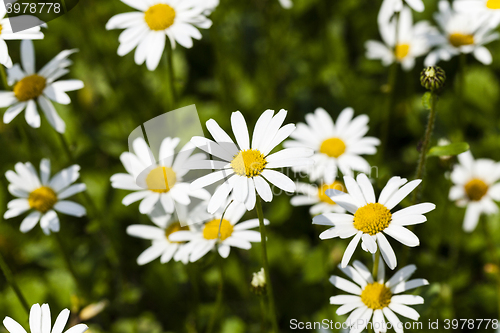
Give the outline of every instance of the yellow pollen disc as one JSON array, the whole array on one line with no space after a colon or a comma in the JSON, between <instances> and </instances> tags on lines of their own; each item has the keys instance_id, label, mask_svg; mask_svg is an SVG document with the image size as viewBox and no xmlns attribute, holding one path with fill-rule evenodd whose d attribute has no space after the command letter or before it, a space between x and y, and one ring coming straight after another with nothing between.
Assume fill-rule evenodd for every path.
<instances>
[{"instance_id":1,"label":"yellow pollen disc","mask_svg":"<svg viewBox=\"0 0 500 333\"><path fill-rule=\"evenodd\" d=\"M409 52L410 46L409 44L397 44L395 48L395 55L397 59L397 60L401 61L402 60L407 56Z\"/></svg>"},{"instance_id":2,"label":"yellow pollen disc","mask_svg":"<svg viewBox=\"0 0 500 333\"><path fill-rule=\"evenodd\" d=\"M27 101L39 97L43 92L46 86L46 80L44 77L37 74L32 74L34 75L27 76L22 79L16 83L13 89L15 96L19 101Z\"/></svg>"},{"instance_id":3,"label":"yellow pollen disc","mask_svg":"<svg viewBox=\"0 0 500 333\"><path fill-rule=\"evenodd\" d=\"M173 25L176 15L175 10L170 6L166 4L157 4L150 7L145 13L145 20L150 29L155 31L159 31L164 30L168 28Z\"/></svg>"},{"instance_id":4,"label":"yellow pollen disc","mask_svg":"<svg viewBox=\"0 0 500 333\"><path fill-rule=\"evenodd\" d=\"M334 205L335 203L332 199L325 194L325 191L329 189L334 189L345 192L344 186L339 181L335 181L335 182L329 185L325 184L321 185L322 186L318 188L318 196L321 201L329 204Z\"/></svg>"},{"instance_id":5,"label":"yellow pollen disc","mask_svg":"<svg viewBox=\"0 0 500 333\"><path fill-rule=\"evenodd\" d=\"M189 227L187 226L181 226L179 222L172 222L165 230L165 236L170 243L183 243L181 242L174 242L169 240L169 237L172 233L183 230L189 230Z\"/></svg>"},{"instance_id":6,"label":"yellow pollen disc","mask_svg":"<svg viewBox=\"0 0 500 333\"><path fill-rule=\"evenodd\" d=\"M57 200L57 195L54 190L49 187L43 186L37 189L36 189L29 194L28 200L30 207L42 213L45 213L51 209L56 204Z\"/></svg>"},{"instance_id":7,"label":"yellow pollen disc","mask_svg":"<svg viewBox=\"0 0 500 333\"><path fill-rule=\"evenodd\" d=\"M175 184L177 180L176 177L176 173L169 167L165 167L159 166L149 172L148 176L146 178L146 182L148 189L154 192L163 193L169 192L170 190Z\"/></svg>"},{"instance_id":8,"label":"yellow pollen disc","mask_svg":"<svg viewBox=\"0 0 500 333\"><path fill-rule=\"evenodd\" d=\"M229 221L225 219L222 219L222 224L219 218L214 220L207 222L204 227L203 232L203 237L208 240L217 239L219 234L219 225L220 227L220 240L223 241L229 237L230 237L233 232L233 227Z\"/></svg>"},{"instance_id":9,"label":"yellow pollen disc","mask_svg":"<svg viewBox=\"0 0 500 333\"><path fill-rule=\"evenodd\" d=\"M342 155L345 151L346 147L344 141L338 138L330 138L323 141L320 147L320 152L327 155L331 157L337 158Z\"/></svg>"},{"instance_id":10,"label":"yellow pollen disc","mask_svg":"<svg viewBox=\"0 0 500 333\"><path fill-rule=\"evenodd\" d=\"M488 192L488 186L485 182L481 180L476 178L477 179L473 179L466 183L464 187L465 189L466 194L470 200L474 201L478 201L482 199L484 195Z\"/></svg>"},{"instance_id":11,"label":"yellow pollen disc","mask_svg":"<svg viewBox=\"0 0 500 333\"><path fill-rule=\"evenodd\" d=\"M471 34L467 35L459 33L454 33L449 36L449 40L452 45L457 48L463 46L470 45L474 44L474 36Z\"/></svg>"},{"instance_id":12,"label":"yellow pollen disc","mask_svg":"<svg viewBox=\"0 0 500 333\"><path fill-rule=\"evenodd\" d=\"M500 9L500 0L488 0L486 4L486 7L490 9Z\"/></svg>"},{"instance_id":13,"label":"yellow pollen disc","mask_svg":"<svg viewBox=\"0 0 500 333\"><path fill-rule=\"evenodd\" d=\"M0 35L2 31L3 29L3 27L0 23Z\"/></svg>"},{"instance_id":14,"label":"yellow pollen disc","mask_svg":"<svg viewBox=\"0 0 500 333\"><path fill-rule=\"evenodd\" d=\"M390 304L391 300L392 294L389 288L382 284L375 282L376 283L367 284L361 294L361 299L364 304L369 308L376 310L382 309L386 307Z\"/></svg>"},{"instance_id":15,"label":"yellow pollen disc","mask_svg":"<svg viewBox=\"0 0 500 333\"><path fill-rule=\"evenodd\" d=\"M235 173L240 176L245 176L251 178L260 175L265 168L267 164L265 157L259 150L253 149L243 150L238 153L231 162L231 166Z\"/></svg>"},{"instance_id":16,"label":"yellow pollen disc","mask_svg":"<svg viewBox=\"0 0 500 333\"><path fill-rule=\"evenodd\" d=\"M379 203L371 203L359 208L354 215L354 227L359 230L371 235L374 235L382 231L388 227L391 221L392 217L391 211L383 205Z\"/></svg>"}]
</instances>

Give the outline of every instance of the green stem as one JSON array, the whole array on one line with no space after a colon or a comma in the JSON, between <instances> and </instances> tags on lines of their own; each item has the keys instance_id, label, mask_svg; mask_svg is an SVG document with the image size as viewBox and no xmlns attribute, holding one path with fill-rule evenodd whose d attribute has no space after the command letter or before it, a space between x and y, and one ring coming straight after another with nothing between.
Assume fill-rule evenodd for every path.
<instances>
[{"instance_id":1,"label":"green stem","mask_svg":"<svg viewBox=\"0 0 500 333\"><path fill-rule=\"evenodd\" d=\"M54 234L56 241L61 252L67 268L72 276L78 288L81 292L85 292L86 291L77 274L72 263L68 252L59 234L59 232L55 232L52 234Z\"/></svg>"},{"instance_id":2,"label":"green stem","mask_svg":"<svg viewBox=\"0 0 500 333\"><path fill-rule=\"evenodd\" d=\"M387 105L383 112L383 115L381 131L381 139L382 143L380 147L381 151L387 145L389 129L390 127L390 120L393 107L395 99L395 87L397 79L398 67L398 63L394 62L390 68L387 87L388 87L388 92ZM379 154L380 158L383 158L383 150Z\"/></svg>"},{"instance_id":3,"label":"green stem","mask_svg":"<svg viewBox=\"0 0 500 333\"><path fill-rule=\"evenodd\" d=\"M68 12L67 7L65 1L66 0L61 0L62 8L63 6L64 13L67 13Z\"/></svg>"},{"instance_id":4,"label":"green stem","mask_svg":"<svg viewBox=\"0 0 500 333\"><path fill-rule=\"evenodd\" d=\"M262 260L265 273L266 283L266 290L269 306L271 321L273 332L277 333L279 332L274 302L274 298L273 294L272 283L270 277L268 260L267 253L267 244L266 231L264 221L264 217L262 207L261 198L257 195L256 205L256 209L259 221L259 227L261 235Z\"/></svg>"},{"instance_id":5,"label":"green stem","mask_svg":"<svg viewBox=\"0 0 500 333\"><path fill-rule=\"evenodd\" d=\"M210 319L207 331L208 333L212 333L214 330L215 324L219 315L219 314L221 307L223 297L224 281L222 258L217 254L216 254L218 265L220 278L219 283L218 290L216 298L216 303L214 311Z\"/></svg>"},{"instance_id":6,"label":"green stem","mask_svg":"<svg viewBox=\"0 0 500 333\"><path fill-rule=\"evenodd\" d=\"M465 91L465 81L467 62L467 54L463 53L461 53L460 58L460 66L459 64L460 69L459 80L460 78L458 96L459 97L458 101L460 102L460 106L461 106Z\"/></svg>"},{"instance_id":7,"label":"green stem","mask_svg":"<svg viewBox=\"0 0 500 333\"><path fill-rule=\"evenodd\" d=\"M26 300L21 291L14 277L12 272L3 257L0 252L0 267L8 283L12 288L24 309L29 315L30 309L29 303Z\"/></svg>"},{"instance_id":8,"label":"green stem","mask_svg":"<svg viewBox=\"0 0 500 333\"><path fill-rule=\"evenodd\" d=\"M170 41L167 41L166 45L166 49L168 72L169 85L170 103L170 108L171 110L175 109L176 103L176 97L177 99L175 88L175 76L173 66L173 50L171 46Z\"/></svg>"},{"instance_id":9,"label":"green stem","mask_svg":"<svg viewBox=\"0 0 500 333\"><path fill-rule=\"evenodd\" d=\"M376 251L374 261L372 275L375 283L378 279L378 272L380 260L380 249L376 249L378 250Z\"/></svg>"},{"instance_id":10,"label":"green stem","mask_svg":"<svg viewBox=\"0 0 500 333\"><path fill-rule=\"evenodd\" d=\"M431 107L429 115L426 129L423 142L422 143L416 175L416 179L423 179L425 174L425 167L427 154L434 127L436 115L436 106L438 98L436 92L431 92ZM420 194L422 190L422 185L414 192L413 199L413 204L416 204L418 202Z\"/></svg>"},{"instance_id":11,"label":"green stem","mask_svg":"<svg viewBox=\"0 0 500 333\"><path fill-rule=\"evenodd\" d=\"M66 155L67 155L68 159L71 163L75 162L75 158L72 151L71 152L70 146L67 140L63 134L62 133L58 133L60 140Z\"/></svg>"},{"instance_id":12,"label":"green stem","mask_svg":"<svg viewBox=\"0 0 500 333\"><path fill-rule=\"evenodd\" d=\"M10 86L9 86L5 69L6 68L2 65L0 65L0 74L4 88L6 89L4 90L11 90Z\"/></svg>"}]
</instances>

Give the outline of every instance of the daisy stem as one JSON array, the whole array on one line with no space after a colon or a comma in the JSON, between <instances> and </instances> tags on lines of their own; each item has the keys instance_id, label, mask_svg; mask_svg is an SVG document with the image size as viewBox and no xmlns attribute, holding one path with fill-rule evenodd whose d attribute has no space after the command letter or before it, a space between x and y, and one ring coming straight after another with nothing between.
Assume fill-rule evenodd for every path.
<instances>
[{"instance_id":1,"label":"daisy stem","mask_svg":"<svg viewBox=\"0 0 500 333\"><path fill-rule=\"evenodd\" d=\"M265 275L266 283L266 290L269 306L269 310L271 318L271 322L273 330L275 333L279 332L276 315L273 292L272 287L272 283L270 277L268 260L267 255L266 236L266 232L264 222L264 218L261 200L260 196L257 196L256 205L256 209L259 221L259 227L261 235L261 240L262 258Z\"/></svg>"},{"instance_id":2,"label":"daisy stem","mask_svg":"<svg viewBox=\"0 0 500 333\"><path fill-rule=\"evenodd\" d=\"M6 262L0 252L0 267L8 283L12 288L24 309L29 315L30 310L30 307L28 303L22 293L14 277L12 272Z\"/></svg>"},{"instance_id":3,"label":"daisy stem","mask_svg":"<svg viewBox=\"0 0 500 333\"><path fill-rule=\"evenodd\" d=\"M56 241L61 252L66 265L76 284L78 288L82 292L86 291L83 287L83 285L77 275L67 250L64 245L60 235L59 236L59 232L55 232L52 234L54 234Z\"/></svg>"},{"instance_id":4,"label":"daisy stem","mask_svg":"<svg viewBox=\"0 0 500 333\"><path fill-rule=\"evenodd\" d=\"M60 140L66 155L67 155L68 159L72 164L75 160L74 156L70 148L70 146L67 140L64 135L65 134L59 133L58 133Z\"/></svg>"},{"instance_id":5,"label":"daisy stem","mask_svg":"<svg viewBox=\"0 0 500 333\"><path fill-rule=\"evenodd\" d=\"M220 310L222 302L223 295L224 281L223 268L222 257L219 256L221 255L215 254L217 258L220 278L219 283L218 290L216 298L216 303L215 307L214 312L211 317L209 322L207 331L208 333L212 333L214 330L215 324L219 315Z\"/></svg>"},{"instance_id":6,"label":"daisy stem","mask_svg":"<svg viewBox=\"0 0 500 333\"><path fill-rule=\"evenodd\" d=\"M64 13L67 13L68 12L67 9L66 5L65 0L61 0L62 8L63 6Z\"/></svg>"},{"instance_id":7,"label":"daisy stem","mask_svg":"<svg viewBox=\"0 0 500 333\"><path fill-rule=\"evenodd\" d=\"M10 86L9 86L5 69L6 68L2 65L0 65L0 73L2 80L3 85L5 89L6 90L10 90Z\"/></svg>"},{"instance_id":8,"label":"daisy stem","mask_svg":"<svg viewBox=\"0 0 500 333\"><path fill-rule=\"evenodd\" d=\"M175 108L176 102L175 81L173 65L173 50L171 45L169 41L167 41L166 46L166 51L167 61L169 85L170 103L170 109L172 110Z\"/></svg>"},{"instance_id":9,"label":"daisy stem","mask_svg":"<svg viewBox=\"0 0 500 333\"><path fill-rule=\"evenodd\" d=\"M428 150L434 127L436 115L436 106L438 97L436 92L431 92L431 107L429 115L426 129L424 139L422 143L416 175L416 179L423 179L425 172L426 157ZM414 191L413 200L413 204L416 204L418 202L422 188L421 186Z\"/></svg>"},{"instance_id":10,"label":"daisy stem","mask_svg":"<svg viewBox=\"0 0 500 333\"><path fill-rule=\"evenodd\" d=\"M378 279L378 271L380 259L380 251L378 248L374 256L374 261L372 274L374 281L377 281Z\"/></svg>"}]
</instances>

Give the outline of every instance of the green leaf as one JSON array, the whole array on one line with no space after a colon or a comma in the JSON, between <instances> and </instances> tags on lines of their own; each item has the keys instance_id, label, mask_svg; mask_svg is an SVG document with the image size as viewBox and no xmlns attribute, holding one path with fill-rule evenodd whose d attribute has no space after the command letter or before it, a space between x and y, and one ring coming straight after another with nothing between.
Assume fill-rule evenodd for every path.
<instances>
[{"instance_id":1,"label":"green leaf","mask_svg":"<svg viewBox=\"0 0 500 333\"><path fill-rule=\"evenodd\" d=\"M469 150L469 145L465 142L462 142L458 143L454 143L444 146L436 146L432 147L429 151L428 156L452 156L460 154Z\"/></svg>"},{"instance_id":2,"label":"green leaf","mask_svg":"<svg viewBox=\"0 0 500 333\"><path fill-rule=\"evenodd\" d=\"M430 110L431 108L431 100L432 96L431 92L427 92L423 95L422 99L422 103L423 107L427 110Z\"/></svg>"}]
</instances>

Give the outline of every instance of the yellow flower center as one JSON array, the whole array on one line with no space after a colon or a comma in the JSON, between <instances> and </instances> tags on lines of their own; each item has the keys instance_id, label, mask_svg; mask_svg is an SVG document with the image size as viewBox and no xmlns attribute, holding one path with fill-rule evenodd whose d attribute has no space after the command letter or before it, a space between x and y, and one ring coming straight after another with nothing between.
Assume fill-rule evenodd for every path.
<instances>
[{"instance_id":1,"label":"yellow flower center","mask_svg":"<svg viewBox=\"0 0 500 333\"><path fill-rule=\"evenodd\" d=\"M187 226L181 226L179 222L172 222L165 230L165 236L170 243L183 243L181 242L177 242L171 241L169 240L169 236L173 233L183 230L189 230L189 227Z\"/></svg>"},{"instance_id":2,"label":"yellow flower center","mask_svg":"<svg viewBox=\"0 0 500 333\"><path fill-rule=\"evenodd\" d=\"M329 196L325 194L326 190L330 189L334 189L345 192L344 186L339 181L335 181L335 182L329 185L325 184L321 185L322 186L318 188L318 196L320 200L321 201L329 204L334 205L335 203Z\"/></svg>"},{"instance_id":3,"label":"yellow flower center","mask_svg":"<svg viewBox=\"0 0 500 333\"><path fill-rule=\"evenodd\" d=\"M146 178L146 182L148 189L154 192L163 193L169 192L170 190L175 184L177 180L176 175L172 168L159 166L149 172L148 176Z\"/></svg>"},{"instance_id":4,"label":"yellow flower center","mask_svg":"<svg viewBox=\"0 0 500 333\"><path fill-rule=\"evenodd\" d=\"M475 44L474 43L474 36L471 34L467 35L459 33L454 33L449 36L449 40L452 45L457 48L462 46Z\"/></svg>"},{"instance_id":5,"label":"yellow flower center","mask_svg":"<svg viewBox=\"0 0 500 333\"><path fill-rule=\"evenodd\" d=\"M37 98L42 94L46 86L46 80L44 77L37 74L32 74L34 75L27 76L22 79L16 83L13 89L15 96L18 100L22 102Z\"/></svg>"},{"instance_id":6,"label":"yellow flower center","mask_svg":"<svg viewBox=\"0 0 500 333\"><path fill-rule=\"evenodd\" d=\"M238 153L231 162L231 166L235 173L240 176L245 176L251 178L260 175L265 168L267 164L265 157L259 150L253 149L243 150Z\"/></svg>"},{"instance_id":7,"label":"yellow flower center","mask_svg":"<svg viewBox=\"0 0 500 333\"><path fill-rule=\"evenodd\" d=\"M223 241L229 237L230 237L233 232L233 227L229 221L225 219L222 219L222 224L220 219L214 219L214 220L207 222L204 227L203 232L203 237L208 240L217 239L219 234L219 228L220 230L220 240Z\"/></svg>"},{"instance_id":8,"label":"yellow flower center","mask_svg":"<svg viewBox=\"0 0 500 333\"><path fill-rule=\"evenodd\" d=\"M28 200L30 207L42 213L45 213L51 209L56 204L57 200L57 195L54 190L49 187L43 186L37 189L36 189L29 194Z\"/></svg>"},{"instance_id":9,"label":"yellow flower center","mask_svg":"<svg viewBox=\"0 0 500 333\"><path fill-rule=\"evenodd\" d=\"M390 304L391 300L392 294L389 288L382 284L375 282L376 283L367 284L361 294L361 299L364 304L369 308L376 310L382 309L386 307Z\"/></svg>"},{"instance_id":10,"label":"yellow flower center","mask_svg":"<svg viewBox=\"0 0 500 333\"><path fill-rule=\"evenodd\" d=\"M391 211L383 205L379 203L370 203L366 205L357 209L356 213L354 215L354 227L359 230L370 235L374 235L388 227L391 221L392 217Z\"/></svg>"},{"instance_id":11,"label":"yellow flower center","mask_svg":"<svg viewBox=\"0 0 500 333\"><path fill-rule=\"evenodd\" d=\"M0 35L2 31L3 29L3 27L0 23Z\"/></svg>"},{"instance_id":12,"label":"yellow flower center","mask_svg":"<svg viewBox=\"0 0 500 333\"><path fill-rule=\"evenodd\" d=\"M323 141L320 147L320 152L327 155L331 157L337 158L342 155L345 151L346 147L344 141L338 138L330 138Z\"/></svg>"},{"instance_id":13,"label":"yellow flower center","mask_svg":"<svg viewBox=\"0 0 500 333\"><path fill-rule=\"evenodd\" d=\"M474 201L478 201L482 199L484 195L488 192L488 185L483 181L479 179L476 178L469 181L469 182L464 185L466 194L470 200Z\"/></svg>"},{"instance_id":14,"label":"yellow flower center","mask_svg":"<svg viewBox=\"0 0 500 333\"><path fill-rule=\"evenodd\" d=\"M409 53L410 45L408 44L397 44L395 48L395 55L398 61L400 61L404 59L408 54Z\"/></svg>"},{"instance_id":15,"label":"yellow flower center","mask_svg":"<svg viewBox=\"0 0 500 333\"><path fill-rule=\"evenodd\" d=\"M151 30L159 31L164 30L168 28L173 25L175 20L176 14L175 10L170 6L166 4L157 4L150 7L145 13L145 20L147 24Z\"/></svg>"},{"instance_id":16,"label":"yellow flower center","mask_svg":"<svg viewBox=\"0 0 500 333\"><path fill-rule=\"evenodd\" d=\"M490 9L500 9L500 0L488 0L486 4L486 7Z\"/></svg>"}]
</instances>

